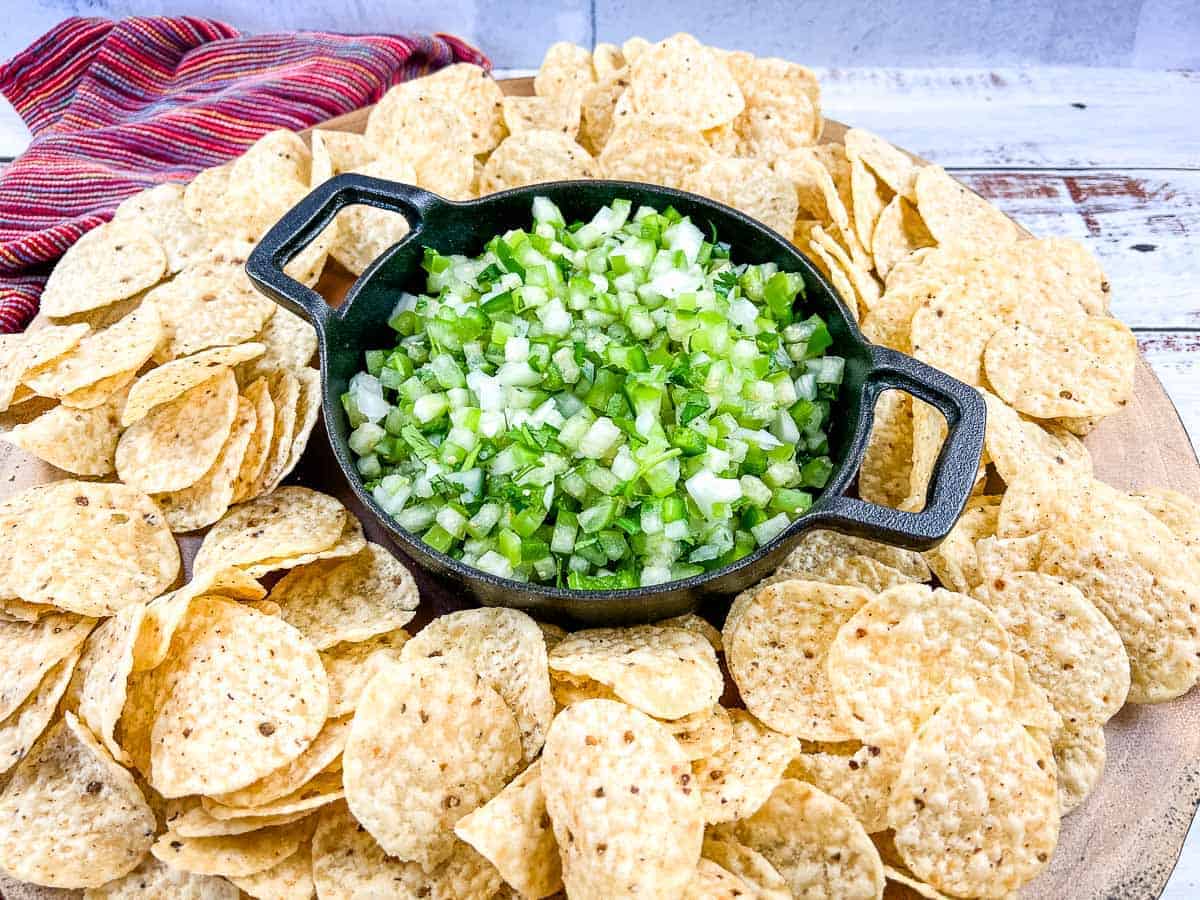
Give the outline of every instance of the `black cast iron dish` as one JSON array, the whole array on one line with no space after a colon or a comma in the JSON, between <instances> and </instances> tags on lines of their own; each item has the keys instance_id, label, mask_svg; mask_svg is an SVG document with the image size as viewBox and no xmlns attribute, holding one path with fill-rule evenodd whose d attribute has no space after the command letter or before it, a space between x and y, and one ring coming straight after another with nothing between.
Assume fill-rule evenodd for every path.
<instances>
[{"instance_id":1,"label":"black cast iron dish","mask_svg":"<svg viewBox=\"0 0 1200 900\"><path fill-rule=\"evenodd\" d=\"M739 212L699 196L645 184L597 181L558 182L516 189L465 202L451 202L414 186L345 174L320 185L277 223L250 256L246 270L258 289L313 323L319 336L325 422L334 454L356 495L411 557L438 575L462 586L484 604L517 607L589 624L613 624L653 620L693 610L704 599L731 595L761 580L778 567L802 534L812 528L826 528L914 549L926 549L941 540L956 522L972 489L980 461L985 425L985 405L974 389L914 359L865 341L837 294L810 261L779 235ZM731 246L735 263L773 262L785 270L802 273L806 284L805 308L819 313L828 323L836 353L845 357L845 376L828 432L836 468L814 505L770 543L726 568L683 580L638 589L583 591L521 583L476 570L424 544L418 537L398 527L364 489L347 443L350 427L339 400L351 377L363 367L363 351L392 345L386 321L401 290L423 293L425 275L420 265L425 245L444 253L477 254L491 236L530 224L532 199L544 194L561 208L568 221L590 219L597 209L619 197L660 209L672 205L706 231L710 222ZM860 465L879 395L890 388L904 391L938 408L950 428L932 475L926 508L917 514L886 508L845 495ZM405 215L411 232L377 259L354 284L340 309L332 309L319 294L287 276L282 268L322 231L341 208L362 203Z\"/></svg>"}]
</instances>

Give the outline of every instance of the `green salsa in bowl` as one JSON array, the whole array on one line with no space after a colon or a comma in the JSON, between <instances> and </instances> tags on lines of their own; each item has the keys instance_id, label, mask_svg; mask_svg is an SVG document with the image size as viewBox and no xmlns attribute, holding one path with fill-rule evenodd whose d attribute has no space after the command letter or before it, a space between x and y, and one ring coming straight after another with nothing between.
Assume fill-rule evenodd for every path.
<instances>
[{"instance_id":1,"label":"green salsa in bowl","mask_svg":"<svg viewBox=\"0 0 1200 900\"><path fill-rule=\"evenodd\" d=\"M768 543L809 507L833 470L825 427L834 408L845 360L829 352L833 340L822 317L804 306L804 277L769 263L739 263L714 228L709 234L670 205L660 209L618 198L585 221L569 222L552 200L540 195L532 200L529 226L496 235L476 257L424 249L425 292L400 294L388 323L397 336L394 348L369 350L341 400L353 427L348 441L368 490L387 514L434 549L499 577L582 590L629 589L689 578L730 564Z\"/></svg>"},{"instance_id":2,"label":"green salsa in bowl","mask_svg":"<svg viewBox=\"0 0 1200 900\"><path fill-rule=\"evenodd\" d=\"M806 529L827 528L916 549L929 548L949 532L973 487L981 453L985 413L982 400L972 388L899 352L867 343L837 292L791 241L731 208L695 195L646 184L604 181L550 182L454 203L414 186L347 174L319 185L272 229L248 259L247 273L258 288L315 324L321 357L323 417L331 448L356 497L413 562L484 604L511 606L591 625L662 619L738 593L774 571ZM911 513L870 504L854 496L854 484L881 392L903 390L940 410L948 422L947 439L930 481L925 510ZM337 310L282 270L345 206L367 204L405 214L411 230L361 274Z\"/></svg>"}]
</instances>

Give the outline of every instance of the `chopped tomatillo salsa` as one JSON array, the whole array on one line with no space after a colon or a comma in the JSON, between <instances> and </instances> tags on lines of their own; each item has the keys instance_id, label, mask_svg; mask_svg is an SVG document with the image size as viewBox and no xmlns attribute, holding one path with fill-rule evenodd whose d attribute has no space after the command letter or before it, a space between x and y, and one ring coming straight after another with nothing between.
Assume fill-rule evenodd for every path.
<instances>
[{"instance_id":1,"label":"chopped tomatillo salsa","mask_svg":"<svg viewBox=\"0 0 1200 900\"><path fill-rule=\"evenodd\" d=\"M717 234L707 235L671 207L661 212L617 199L586 223L567 223L555 204L539 196L533 203L532 228L499 235L474 259L425 249L426 294L400 296L388 325L399 335L394 349L366 352L366 370L356 375L341 400L354 429L349 440L368 490L397 523L435 549L499 577L578 589L632 588L681 579L726 566L771 540L807 509L832 472L825 427L842 378L844 359L826 354L832 339L821 317L803 314L803 276L773 266L737 264Z\"/></svg>"}]
</instances>

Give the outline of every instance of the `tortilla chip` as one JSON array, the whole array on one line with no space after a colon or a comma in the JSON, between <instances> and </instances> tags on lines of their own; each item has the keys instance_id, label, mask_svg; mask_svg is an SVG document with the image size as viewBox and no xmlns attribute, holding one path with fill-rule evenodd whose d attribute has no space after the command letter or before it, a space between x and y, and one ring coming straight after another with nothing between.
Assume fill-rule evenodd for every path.
<instances>
[{"instance_id":1,"label":"tortilla chip","mask_svg":"<svg viewBox=\"0 0 1200 900\"><path fill-rule=\"evenodd\" d=\"M730 712L718 704L706 710L673 720L659 720L661 724L671 733L688 759L694 761L711 757L720 752L733 741L733 725Z\"/></svg>"},{"instance_id":2,"label":"tortilla chip","mask_svg":"<svg viewBox=\"0 0 1200 900\"><path fill-rule=\"evenodd\" d=\"M240 809L242 815L262 815L253 808L266 806L307 786L343 752L352 717L343 716L339 718L327 720L317 735L301 754L252 784L233 792L216 795L211 799L229 809Z\"/></svg>"},{"instance_id":3,"label":"tortilla chip","mask_svg":"<svg viewBox=\"0 0 1200 900\"><path fill-rule=\"evenodd\" d=\"M154 310L144 310L139 308L110 327L86 334L73 349L25 373L24 382L40 395L61 398L67 403L72 395L107 379L135 371L149 359L162 336L162 323ZM98 401L103 401L112 391Z\"/></svg>"},{"instance_id":4,"label":"tortilla chip","mask_svg":"<svg viewBox=\"0 0 1200 900\"><path fill-rule=\"evenodd\" d=\"M85 615L111 615L124 606L149 601L170 584L179 572L179 550L158 508L149 497L124 484L59 481L37 492L29 508L15 520L0 520L11 557L7 572L0 572L10 591L28 602L46 604Z\"/></svg>"},{"instance_id":5,"label":"tortilla chip","mask_svg":"<svg viewBox=\"0 0 1200 900\"><path fill-rule=\"evenodd\" d=\"M120 430L120 417L126 394L121 390L105 403L92 409L80 409L59 405L28 423L17 425L0 437L48 463L73 474L97 477L111 474L115 469L115 456Z\"/></svg>"},{"instance_id":6,"label":"tortilla chip","mask_svg":"<svg viewBox=\"0 0 1200 900\"><path fill-rule=\"evenodd\" d=\"M383 666L367 685L352 724L343 759L343 772L348 808L387 852L430 869L448 860L455 851L456 840L452 830L457 821L495 796L519 768L522 754L517 722L499 694L475 673L442 660L421 659Z\"/></svg>"},{"instance_id":7,"label":"tortilla chip","mask_svg":"<svg viewBox=\"0 0 1200 900\"><path fill-rule=\"evenodd\" d=\"M7 772L23 759L38 738L48 727L70 683L81 653L81 647L76 647L47 671L35 690L11 713L0 722L0 774Z\"/></svg>"},{"instance_id":8,"label":"tortilla chip","mask_svg":"<svg viewBox=\"0 0 1200 900\"><path fill-rule=\"evenodd\" d=\"M897 509L907 497L910 489L912 456L912 403L910 395L898 390L887 390L880 395L874 410L874 420L858 477L859 496L865 501Z\"/></svg>"},{"instance_id":9,"label":"tortilla chip","mask_svg":"<svg viewBox=\"0 0 1200 900\"><path fill-rule=\"evenodd\" d=\"M549 98L563 101L580 94L594 83L596 75L593 69L593 56L587 49L568 42L558 42L549 46L534 80L534 91L538 98Z\"/></svg>"},{"instance_id":10,"label":"tortilla chip","mask_svg":"<svg viewBox=\"0 0 1200 900\"><path fill-rule=\"evenodd\" d=\"M500 874L466 842L455 840L449 858L427 872L416 862L405 862L386 854L367 831L352 817L343 804L335 804L322 811L313 843L313 872L316 889L322 900L352 900L356 897L385 897L402 890L407 895L425 893L432 898L491 898L502 885Z\"/></svg>"},{"instance_id":11,"label":"tortilla chip","mask_svg":"<svg viewBox=\"0 0 1200 900\"><path fill-rule=\"evenodd\" d=\"M124 200L114 212L112 222L127 222L153 235L160 243L165 254L167 273L174 273L200 258L206 250L205 232L187 216L184 198L185 190L183 185L170 181L142 191Z\"/></svg>"},{"instance_id":12,"label":"tortilla chip","mask_svg":"<svg viewBox=\"0 0 1200 900\"><path fill-rule=\"evenodd\" d=\"M312 158L310 180L310 187L316 187L340 173L359 168L372 160L378 151L366 135L318 128L310 133ZM380 119L375 111L381 107L382 103L376 105L368 121L375 121L375 128L379 127ZM379 113L380 118L386 114Z\"/></svg>"},{"instance_id":13,"label":"tortilla chip","mask_svg":"<svg viewBox=\"0 0 1200 900\"><path fill-rule=\"evenodd\" d=\"M709 708L716 703L723 690L723 679L711 646L701 635L680 628L651 626L635 626L626 628L589 629L571 634L555 647L548 657L552 674L591 679L611 689L621 700L657 718L674 719Z\"/></svg>"},{"instance_id":14,"label":"tortilla chip","mask_svg":"<svg viewBox=\"0 0 1200 900\"><path fill-rule=\"evenodd\" d=\"M546 897L562 889L562 870L558 847L551 827L541 786L540 760L531 765L488 802L459 820L454 829L458 837L470 844L495 866L503 879L523 896Z\"/></svg>"},{"instance_id":15,"label":"tortilla chip","mask_svg":"<svg viewBox=\"0 0 1200 900\"><path fill-rule=\"evenodd\" d=\"M31 329L23 333L0 335L0 412L33 396L33 392L21 382L25 374L55 360L74 349L89 330L88 324L79 323L71 325L55 325Z\"/></svg>"},{"instance_id":16,"label":"tortilla chip","mask_svg":"<svg viewBox=\"0 0 1200 900\"><path fill-rule=\"evenodd\" d=\"M147 293L143 307L159 312L166 338L156 352L156 360L163 362L193 354L204 349L252 341L275 311L275 304L253 287L243 269L232 262L207 258L184 269L174 279Z\"/></svg>"},{"instance_id":17,"label":"tortilla chip","mask_svg":"<svg viewBox=\"0 0 1200 900\"><path fill-rule=\"evenodd\" d=\"M163 897L191 898L191 900L239 900L238 888L219 877L198 875L171 868L148 854L132 871L121 877L84 893L84 900L152 900Z\"/></svg>"},{"instance_id":18,"label":"tortilla chip","mask_svg":"<svg viewBox=\"0 0 1200 900\"><path fill-rule=\"evenodd\" d=\"M336 218L337 231L329 252L336 260L355 275L360 275L377 258L409 233L409 224L401 213L366 205L355 205L342 210ZM355 171L359 174L401 182L416 183L417 172L411 160L394 153L376 158Z\"/></svg>"},{"instance_id":19,"label":"tortilla chip","mask_svg":"<svg viewBox=\"0 0 1200 900\"><path fill-rule=\"evenodd\" d=\"M848 158L861 160L895 194L912 201L917 200L916 181L919 167L908 154L892 145L879 136L860 128L850 128L843 137Z\"/></svg>"},{"instance_id":20,"label":"tortilla chip","mask_svg":"<svg viewBox=\"0 0 1200 900\"><path fill-rule=\"evenodd\" d=\"M560 131L529 130L510 134L487 159L480 181L480 194L486 194L537 183L564 180L597 178L601 173L596 161L568 135Z\"/></svg>"},{"instance_id":21,"label":"tortilla chip","mask_svg":"<svg viewBox=\"0 0 1200 900\"><path fill-rule=\"evenodd\" d=\"M467 129L464 135L468 151L476 156L493 150L504 136L504 128L501 115L503 95L499 86L487 71L475 64L459 63L442 68L432 75L408 82L391 89L376 108L386 112L371 115L383 119L389 107L408 95L415 95L421 99L424 106L440 106L458 111L465 118ZM369 123L367 135L370 140L374 134ZM391 99L393 94L399 95L395 101Z\"/></svg>"},{"instance_id":22,"label":"tortilla chip","mask_svg":"<svg viewBox=\"0 0 1200 900\"><path fill-rule=\"evenodd\" d=\"M155 598L147 605L145 618L135 640L133 672L142 672L159 666L166 657L174 633L186 614L192 600L204 594L251 602L263 599L267 590L256 580L239 569L228 567L212 567L195 571L191 580L179 589Z\"/></svg>"},{"instance_id":23,"label":"tortilla chip","mask_svg":"<svg viewBox=\"0 0 1200 900\"><path fill-rule=\"evenodd\" d=\"M732 627L726 625L727 665L747 709L774 730L812 740L844 740L854 734L836 707L825 665L831 645L841 626L871 599L869 593L861 588L836 586L813 581L785 580L759 591L740 611Z\"/></svg>"},{"instance_id":24,"label":"tortilla chip","mask_svg":"<svg viewBox=\"0 0 1200 900\"><path fill-rule=\"evenodd\" d=\"M262 829L291 823L307 817L311 812L305 811L280 815L257 815L228 818L216 818L204 808L202 800L194 798L172 801L180 808L166 817L166 824L169 830L185 838L227 836L244 834Z\"/></svg>"},{"instance_id":25,"label":"tortilla chip","mask_svg":"<svg viewBox=\"0 0 1200 900\"><path fill-rule=\"evenodd\" d=\"M876 270L881 277L886 277L902 261L922 249L934 246L935 242L916 209L905 197L896 196L880 211L870 241L866 246L870 248Z\"/></svg>"},{"instance_id":26,"label":"tortilla chip","mask_svg":"<svg viewBox=\"0 0 1200 900\"><path fill-rule=\"evenodd\" d=\"M964 595L916 584L890 589L872 599L841 627L829 650L828 673L841 717L861 741L873 743L902 741L952 694L966 689L1005 705L1013 693L1013 672L1008 637L992 613L982 604Z\"/></svg>"},{"instance_id":27,"label":"tortilla chip","mask_svg":"<svg viewBox=\"0 0 1200 900\"><path fill-rule=\"evenodd\" d=\"M524 612L500 608L483 608L455 612L435 618L403 646L402 659L440 658L478 674L500 694L516 718L525 759L530 762L537 757L554 714L545 642L535 622Z\"/></svg>"},{"instance_id":28,"label":"tortilla chip","mask_svg":"<svg viewBox=\"0 0 1200 900\"><path fill-rule=\"evenodd\" d=\"M600 168L606 178L655 184L682 189L690 174L712 158L713 152L699 131L677 124L657 123L635 116L627 116L623 122L617 112L618 119L598 159Z\"/></svg>"},{"instance_id":29,"label":"tortilla chip","mask_svg":"<svg viewBox=\"0 0 1200 900\"><path fill-rule=\"evenodd\" d=\"M732 121L744 109L745 101L737 82L723 60L711 49L702 45L691 35L680 33L653 45L630 62L631 73L629 91L633 112L655 123L679 125L700 131Z\"/></svg>"},{"instance_id":30,"label":"tortilla chip","mask_svg":"<svg viewBox=\"0 0 1200 900\"><path fill-rule=\"evenodd\" d=\"M1031 678L1046 691L1050 702L1068 726L1078 729L1088 725L1103 725L1124 705L1130 686L1129 661L1117 630L1078 589L1066 582L1040 573L1006 573L988 579L983 585L982 597L1010 636L1013 650L1028 663Z\"/></svg>"},{"instance_id":31,"label":"tortilla chip","mask_svg":"<svg viewBox=\"0 0 1200 900\"><path fill-rule=\"evenodd\" d=\"M123 482L148 493L178 491L197 483L213 466L231 434L239 406L236 380L231 369L223 368L216 374L173 400L156 408L125 431L119 439L115 457L116 470Z\"/></svg>"},{"instance_id":32,"label":"tortilla chip","mask_svg":"<svg viewBox=\"0 0 1200 900\"><path fill-rule=\"evenodd\" d=\"M273 438L276 414L269 384L265 378L258 378L244 389L242 396L252 404L255 411L255 425L236 477L233 499L235 503L244 501L258 495L258 483L262 473L268 462Z\"/></svg>"},{"instance_id":33,"label":"tortilla chip","mask_svg":"<svg viewBox=\"0 0 1200 900\"><path fill-rule=\"evenodd\" d=\"M928 566L919 553L870 540L819 529L815 529L804 534L778 570L780 575L835 584L857 585L878 592L897 585L930 580L931 574Z\"/></svg>"},{"instance_id":34,"label":"tortilla chip","mask_svg":"<svg viewBox=\"0 0 1200 900\"><path fill-rule=\"evenodd\" d=\"M174 360L153 369L133 384L121 416L121 425L126 428L144 417L153 409L174 399L199 384L210 379L223 367L228 367L261 355L266 347L256 343L246 343L237 346L217 348Z\"/></svg>"},{"instance_id":35,"label":"tortilla chip","mask_svg":"<svg viewBox=\"0 0 1200 900\"><path fill-rule=\"evenodd\" d=\"M1132 398L1134 375L1138 354L1136 338L1128 327L1114 319L1103 317L1090 317L1081 323L1064 321L1052 330L1035 330L1024 325L1012 325L997 331L988 342L984 357L985 370L989 381L999 396L1019 411L1038 418L1101 416L1117 412Z\"/></svg>"},{"instance_id":36,"label":"tortilla chip","mask_svg":"<svg viewBox=\"0 0 1200 900\"><path fill-rule=\"evenodd\" d=\"M1106 760L1106 740L1103 728L1093 725L1078 728L1064 727L1053 734L1051 742L1058 775L1058 794L1061 813L1065 815L1081 805L1094 789L1103 773Z\"/></svg>"},{"instance_id":37,"label":"tortilla chip","mask_svg":"<svg viewBox=\"0 0 1200 900\"><path fill-rule=\"evenodd\" d=\"M17 768L0 797L0 866L17 878L52 887L73 888L96 887L125 874L137 865L151 845L156 825L154 816L130 773L118 765L71 712L66 713L64 719L44 734Z\"/></svg>"},{"instance_id":38,"label":"tortilla chip","mask_svg":"<svg viewBox=\"0 0 1200 900\"><path fill-rule=\"evenodd\" d=\"M598 156L604 148L613 129L616 109L619 101L628 86L628 70L623 68L599 78L597 83L585 89L581 99L581 117L578 138L581 145L594 156Z\"/></svg>"},{"instance_id":39,"label":"tortilla chip","mask_svg":"<svg viewBox=\"0 0 1200 900\"><path fill-rule=\"evenodd\" d=\"M299 633L278 618L250 611L231 601L213 597L199 597L192 601L186 618L174 634L168 668L169 691L156 702L151 737L150 781L165 798L195 793L216 794L242 789L296 758L317 735L325 721L329 694L323 668L316 652Z\"/></svg>"},{"instance_id":40,"label":"tortilla chip","mask_svg":"<svg viewBox=\"0 0 1200 900\"><path fill-rule=\"evenodd\" d=\"M293 569L272 589L271 598L280 604L282 617L301 631L317 649L324 650L338 643L360 641L402 627L412 619L419 601L416 585L407 569L382 547L369 542L364 550L347 558L317 562Z\"/></svg>"},{"instance_id":41,"label":"tortilla chip","mask_svg":"<svg viewBox=\"0 0 1200 900\"><path fill-rule=\"evenodd\" d=\"M1019 229L1012 220L964 185L950 176L940 166L925 166L918 171L915 184L917 208L930 233L939 245L967 244L988 247L992 245L1016 241L1020 235Z\"/></svg>"},{"instance_id":42,"label":"tortilla chip","mask_svg":"<svg viewBox=\"0 0 1200 900\"><path fill-rule=\"evenodd\" d=\"M231 182L244 182L257 184L288 180L308 183L311 163L311 153L301 137L291 130L281 128L270 131L260 137L240 156L234 160L229 176Z\"/></svg>"},{"instance_id":43,"label":"tortilla chip","mask_svg":"<svg viewBox=\"0 0 1200 900\"><path fill-rule=\"evenodd\" d=\"M320 373L314 369L305 367L295 371L298 387L298 394L296 408L296 419L283 465L276 473L266 489L274 490L282 480L288 476L299 462L320 413L322 397Z\"/></svg>"},{"instance_id":44,"label":"tortilla chip","mask_svg":"<svg viewBox=\"0 0 1200 900\"><path fill-rule=\"evenodd\" d=\"M867 832L873 835L888 828L888 806L893 786L898 776L906 745L902 743L866 744L854 741L806 745L805 749L792 760L786 771L786 776L810 783L848 806Z\"/></svg>"},{"instance_id":45,"label":"tortilla chip","mask_svg":"<svg viewBox=\"0 0 1200 900\"><path fill-rule=\"evenodd\" d=\"M376 672L386 663L399 661L401 649L410 637L402 628L364 641L338 644L320 653L327 675L330 697L329 716L333 718L354 712L364 688Z\"/></svg>"},{"instance_id":46,"label":"tortilla chip","mask_svg":"<svg viewBox=\"0 0 1200 900\"><path fill-rule=\"evenodd\" d=\"M287 557L325 550L336 542L341 535L348 514L338 499L299 486L281 488L270 494L235 507L207 533L193 564L195 573L214 567L233 566L244 567L270 558Z\"/></svg>"},{"instance_id":47,"label":"tortilla chip","mask_svg":"<svg viewBox=\"0 0 1200 900\"><path fill-rule=\"evenodd\" d=\"M891 824L895 831L895 846L907 867L918 877L938 889L956 895L998 895L1017 890L1046 867L1058 839L1059 819L1055 766L1035 741L1006 711L982 698L961 695L951 698L921 729L906 753L891 801Z\"/></svg>"},{"instance_id":48,"label":"tortilla chip","mask_svg":"<svg viewBox=\"0 0 1200 900\"><path fill-rule=\"evenodd\" d=\"M948 535L937 547L923 554L942 586L950 590L974 596L984 581L979 567L976 543L982 539L994 536L998 525L1000 497L985 495L970 498L963 512Z\"/></svg>"},{"instance_id":49,"label":"tortilla chip","mask_svg":"<svg viewBox=\"0 0 1200 900\"><path fill-rule=\"evenodd\" d=\"M264 828L243 834L211 837L186 838L169 831L160 836L150 849L154 856L171 867L196 874L235 877L252 875L272 868L294 854L312 831L315 823L310 820L301 820L290 824Z\"/></svg>"},{"instance_id":50,"label":"tortilla chip","mask_svg":"<svg viewBox=\"0 0 1200 900\"><path fill-rule=\"evenodd\" d=\"M710 833L704 840L702 860L713 860L726 870L735 874L749 887L751 895L766 900L791 900L793 895L787 883L771 863L760 854L733 839L730 835Z\"/></svg>"},{"instance_id":51,"label":"tortilla chip","mask_svg":"<svg viewBox=\"0 0 1200 900\"><path fill-rule=\"evenodd\" d=\"M730 711L733 729L732 740L712 755L693 763L693 772L700 789L706 823L730 822L750 816L762 806L783 777L785 770L799 747L799 741L770 729L743 710Z\"/></svg>"},{"instance_id":52,"label":"tortilla chip","mask_svg":"<svg viewBox=\"0 0 1200 900\"><path fill-rule=\"evenodd\" d=\"M250 875L231 877L231 881L246 894L259 900L309 900L314 894L311 853L309 845L300 845L297 851L270 868Z\"/></svg>"},{"instance_id":53,"label":"tortilla chip","mask_svg":"<svg viewBox=\"0 0 1200 900\"><path fill-rule=\"evenodd\" d=\"M310 323L283 307L278 307L254 340L266 346L263 355L238 367L241 383L247 384L259 377L265 377L281 369L295 371L309 365L317 351L318 342L315 330Z\"/></svg>"},{"instance_id":54,"label":"tortilla chip","mask_svg":"<svg viewBox=\"0 0 1200 900\"><path fill-rule=\"evenodd\" d=\"M105 306L136 294L155 284L162 278L167 266L167 259L163 247L151 232L139 222L113 221L94 228L79 238L54 267L42 293L41 310L45 315L61 317Z\"/></svg>"},{"instance_id":55,"label":"tortilla chip","mask_svg":"<svg viewBox=\"0 0 1200 900\"><path fill-rule=\"evenodd\" d=\"M133 669L135 644L140 633L147 607L137 604L120 609L116 615L102 622L87 641L79 667L79 697L76 712L117 761L127 765L132 761L116 741L115 730L126 700L128 679Z\"/></svg>"},{"instance_id":56,"label":"tortilla chip","mask_svg":"<svg viewBox=\"0 0 1200 900\"><path fill-rule=\"evenodd\" d=\"M274 557L259 561L245 566L245 571L255 577L260 577L272 572L296 567L320 560L342 558L354 555L364 549L366 545L363 529L358 519L352 516L347 516L343 530L337 541L326 549L292 556Z\"/></svg>"},{"instance_id":57,"label":"tortilla chip","mask_svg":"<svg viewBox=\"0 0 1200 900\"><path fill-rule=\"evenodd\" d=\"M225 513L233 499L237 478L256 424L254 406L246 398L238 397L238 410L229 435L211 468L195 483L179 491L155 494L154 498L172 531L177 533L194 531L212 524Z\"/></svg>"},{"instance_id":58,"label":"tortilla chip","mask_svg":"<svg viewBox=\"0 0 1200 900\"><path fill-rule=\"evenodd\" d=\"M728 53L723 56L745 99L745 109L733 120L733 127L738 139L736 154L771 161L797 148L815 143L822 132L822 124L819 87L814 73L805 67L779 58L758 58L746 53Z\"/></svg>"},{"instance_id":59,"label":"tortilla chip","mask_svg":"<svg viewBox=\"0 0 1200 900\"><path fill-rule=\"evenodd\" d=\"M277 817L310 812L343 799L344 795L340 770L334 771L321 771L291 792L261 805L253 807L228 807L208 797L202 798L203 809L216 819L246 820L265 817Z\"/></svg>"},{"instance_id":60,"label":"tortilla chip","mask_svg":"<svg viewBox=\"0 0 1200 900\"><path fill-rule=\"evenodd\" d=\"M184 189L183 201L185 214L195 224L207 232L211 222L216 219L219 205L228 186L232 161L219 166L207 168L197 173Z\"/></svg>"},{"instance_id":61,"label":"tortilla chip","mask_svg":"<svg viewBox=\"0 0 1200 900\"><path fill-rule=\"evenodd\" d=\"M796 195L790 182L774 173L765 162L747 159L712 159L704 164L685 181L685 189L703 195L737 209L785 236L791 236L798 211Z\"/></svg>"},{"instance_id":62,"label":"tortilla chip","mask_svg":"<svg viewBox=\"0 0 1200 900\"><path fill-rule=\"evenodd\" d=\"M575 139L579 131L582 103L582 94L568 94L562 99L546 96L524 97L504 97L503 113L505 124L510 134L533 130L559 132L571 139Z\"/></svg>"},{"instance_id":63,"label":"tortilla chip","mask_svg":"<svg viewBox=\"0 0 1200 900\"><path fill-rule=\"evenodd\" d=\"M548 734L541 765L546 806L563 859L563 877L568 895L606 897L624 893L641 896L678 896L692 878L700 856L704 823L699 792L693 785L689 763L669 733L644 714L621 703L605 700L589 700L571 705L556 717Z\"/></svg>"},{"instance_id":64,"label":"tortilla chip","mask_svg":"<svg viewBox=\"0 0 1200 900\"><path fill-rule=\"evenodd\" d=\"M786 881L794 895L866 899L881 896L884 885L883 867L877 850L848 807L811 785L792 779L784 779L767 801L753 816L733 824L730 829L736 839L765 857Z\"/></svg>"}]
</instances>

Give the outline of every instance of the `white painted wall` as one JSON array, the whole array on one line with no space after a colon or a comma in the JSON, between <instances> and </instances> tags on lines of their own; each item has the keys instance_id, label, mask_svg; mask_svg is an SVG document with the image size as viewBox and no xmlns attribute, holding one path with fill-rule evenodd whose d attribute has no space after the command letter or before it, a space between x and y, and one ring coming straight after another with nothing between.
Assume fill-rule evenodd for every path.
<instances>
[{"instance_id":1,"label":"white painted wall","mask_svg":"<svg viewBox=\"0 0 1200 900\"><path fill-rule=\"evenodd\" d=\"M193 14L220 18L248 31L323 29L346 32L424 30L451 31L480 44L500 67L534 67L551 41L621 40L636 33L655 38L683 29L714 44L786 56L816 65L905 66L1073 65L1160 68L1200 68L1200 2L1196 0L956 0L739 0L533 0L501 2L478 0L206 0L4 0L0 37L0 58L7 58L64 17L72 15Z\"/></svg>"}]
</instances>

